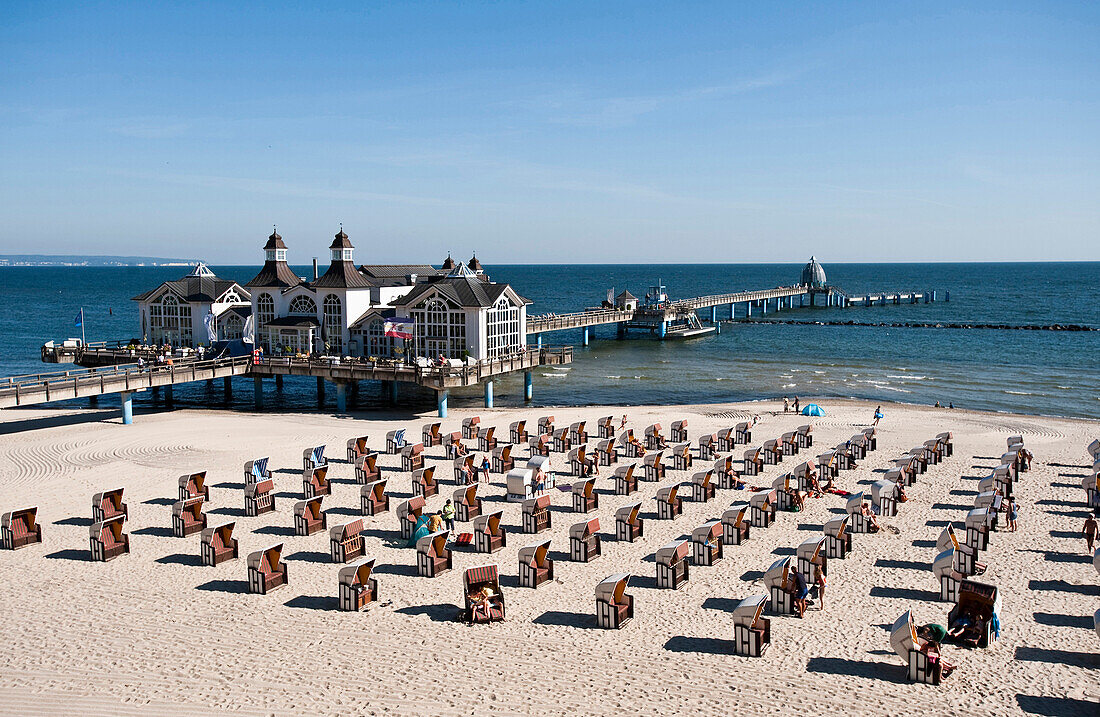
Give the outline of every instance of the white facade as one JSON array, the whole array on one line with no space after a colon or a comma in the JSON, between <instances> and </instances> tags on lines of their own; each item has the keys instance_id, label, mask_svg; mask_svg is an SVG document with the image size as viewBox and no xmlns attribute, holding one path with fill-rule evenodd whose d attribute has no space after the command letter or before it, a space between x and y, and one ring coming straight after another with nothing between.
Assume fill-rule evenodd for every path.
<instances>
[{"instance_id":1,"label":"white facade","mask_svg":"<svg viewBox=\"0 0 1100 717\"><path fill-rule=\"evenodd\" d=\"M141 338L145 343L192 347L211 343L205 323L207 315L212 315L216 340L241 338L251 299L249 292L237 283L219 279L200 262L190 274L177 280L166 282L155 289L135 298L138 303Z\"/></svg>"}]
</instances>

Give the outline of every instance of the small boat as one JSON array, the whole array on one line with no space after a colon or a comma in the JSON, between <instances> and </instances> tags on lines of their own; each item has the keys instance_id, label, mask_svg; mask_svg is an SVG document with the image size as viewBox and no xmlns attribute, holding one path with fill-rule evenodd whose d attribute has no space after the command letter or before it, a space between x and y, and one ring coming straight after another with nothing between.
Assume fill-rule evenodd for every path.
<instances>
[{"instance_id":1,"label":"small boat","mask_svg":"<svg viewBox=\"0 0 1100 717\"><path fill-rule=\"evenodd\" d=\"M679 319L668 324L664 338L665 340L674 339L684 339L702 337L716 332L716 326L704 326L694 312L685 315L683 319Z\"/></svg>"}]
</instances>

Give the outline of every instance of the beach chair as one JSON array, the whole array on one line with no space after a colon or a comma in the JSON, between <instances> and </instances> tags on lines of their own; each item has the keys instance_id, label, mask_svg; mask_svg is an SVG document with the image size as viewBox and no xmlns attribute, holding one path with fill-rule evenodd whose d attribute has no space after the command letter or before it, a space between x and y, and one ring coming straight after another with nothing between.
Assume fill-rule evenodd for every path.
<instances>
[{"instance_id":1,"label":"beach chair","mask_svg":"<svg viewBox=\"0 0 1100 717\"><path fill-rule=\"evenodd\" d=\"M888 517L897 515L897 498L898 484L892 480L880 480L875 482L871 486L871 495L872 507L879 516L884 516Z\"/></svg>"},{"instance_id":2,"label":"beach chair","mask_svg":"<svg viewBox=\"0 0 1100 717\"><path fill-rule=\"evenodd\" d=\"M634 436L633 429L627 429L618 435L617 444L622 448L623 454L626 458L639 458L642 454L642 448L639 443L635 440Z\"/></svg>"},{"instance_id":3,"label":"beach chair","mask_svg":"<svg viewBox=\"0 0 1100 717\"><path fill-rule=\"evenodd\" d=\"M361 513L365 516L374 516L389 510L389 497L386 491L387 480L377 480L366 484L360 489L361 501Z\"/></svg>"},{"instance_id":4,"label":"beach chair","mask_svg":"<svg viewBox=\"0 0 1100 717\"><path fill-rule=\"evenodd\" d=\"M819 565L823 574L827 577L827 567L828 561L826 547L826 539L824 535L818 537L812 537L805 540L796 547L797 568L809 586L814 584L814 566Z\"/></svg>"},{"instance_id":5,"label":"beach chair","mask_svg":"<svg viewBox=\"0 0 1100 717\"><path fill-rule=\"evenodd\" d=\"M477 482L478 478L478 471L473 453L468 455L454 458L453 467L454 481L456 485L464 485Z\"/></svg>"},{"instance_id":6,"label":"beach chair","mask_svg":"<svg viewBox=\"0 0 1100 717\"><path fill-rule=\"evenodd\" d=\"M327 477L328 467L327 464L304 470L303 479L303 496L307 499L319 496L331 495L331 484Z\"/></svg>"},{"instance_id":7,"label":"beach chair","mask_svg":"<svg viewBox=\"0 0 1100 717\"><path fill-rule=\"evenodd\" d=\"M782 449L782 456L796 455L800 449L797 434L794 430L782 434L780 439L779 444Z\"/></svg>"},{"instance_id":8,"label":"beach chair","mask_svg":"<svg viewBox=\"0 0 1100 717\"><path fill-rule=\"evenodd\" d=\"M851 551L852 538L848 528L851 515L844 515L827 520L823 526L826 554L827 558L844 559Z\"/></svg>"},{"instance_id":9,"label":"beach chair","mask_svg":"<svg viewBox=\"0 0 1100 717\"><path fill-rule=\"evenodd\" d=\"M591 519L572 525L569 530L570 548L570 559L574 562L587 563L601 555L601 539L598 533L600 527L599 518L591 518Z\"/></svg>"},{"instance_id":10,"label":"beach chair","mask_svg":"<svg viewBox=\"0 0 1100 717\"><path fill-rule=\"evenodd\" d=\"M921 651L925 642L918 637L914 623L911 611L906 611L892 624L890 639L892 647L906 665L908 681L935 685L939 685L941 681L941 664L940 660L930 661L928 655Z\"/></svg>"},{"instance_id":11,"label":"beach chair","mask_svg":"<svg viewBox=\"0 0 1100 717\"><path fill-rule=\"evenodd\" d=\"M630 495L637 490L637 477L635 474L637 463L629 463L617 467L612 475L615 482L615 491L616 495Z\"/></svg>"},{"instance_id":12,"label":"beach chair","mask_svg":"<svg viewBox=\"0 0 1100 717\"><path fill-rule=\"evenodd\" d=\"M937 435L937 440L941 442L944 447L945 455L949 457L953 455L953 432L945 432Z\"/></svg>"},{"instance_id":13,"label":"beach chair","mask_svg":"<svg viewBox=\"0 0 1100 717\"><path fill-rule=\"evenodd\" d=\"M536 482L541 479L544 484L544 490L549 490L555 487L556 483L555 475L552 469L552 459L548 456L534 456L529 459L525 467L534 471L535 473Z\"/></svg>"},{"instance_id":14,"label":"beach chair","mask_svg":"<svg viewBox=\"0 0 1100 717\"><path fill-rule=\"evenodd\" d=\"M552 434L554 430L555 418L551 415L545 416L539 418L537 423L538 427L538 432L540 435L547 434Z\"/></svg>"},{"instance_id":15,"label":"beach chair","mask_svg":"<svg viewBox=\"0 0 1100 717\"><path fill-rule=\"evenodd\" d=\"M468 449L461 443L461 432L452 432L446 437L445 457L448 459L453 459L468 454Z\"/></svg>"},{"instance_id":16,"label":"beach chair","mask_svg":"<svg viewBox=\"0 0 1100 717\"><path fill-rule=\"evenodd\" d=\"M294 506L293 513L294 517L295 535L301 537L306 537L327 529L327 515L322 509L323 496L318 496L306 500L298 501Z\"/></svg>"},{"instance_id":17,"label":"beach chair","mask_svg":"<svg viewBox=\"0 0 1100 717\"><path fill-rule=\"evenodd\" d=\"M923 444L927 459L930 464L938 465L944 458L944 446L937 439L933 438L925 441Z\"/></svg>"},{"instance_id":18,"label":"beach chair","mask_svg":"<svg viewBox=\"0 0 1100 717\"><path fill-rule=\"evenodd\" d=\"M769 592L771 611L775 614L783 615L796 613L793 597L788 591L789 587L791 564L791 557L784 557L774 561L763 576L763 580Z\"/></svg>"},{"instance_id":19,"label":"beach chair","mask_svg":"<svg viewBox=\"0 0 1100 717\"><path fill-rule=\"evenodd\" d=\"M894 467L888 469L886 473L881 480L888 481L898 486L905 486L913 484L912 475L906 468L895 465Z\"/></svg>"},{"instance_id":20,"label":"beach chair","mask_svg":"<svg viewBox=\"0 0 1100 717\"><path fill-rule=\"evenodd\" d=\"M1003 502L1003 496L998 492L994 490L978 492L974 499L974 508L986 508L995 513L1004 509Z\"/></svg>"},{"instance_id":21,"label":"beach chair","mask_svg":"<svg viewBox=\"0 0 1100 717\"><path fill-rule=\"evenodd\" d=\"M569 431L568 427L562 427L551 433L551 450L555 452L566 452L570 450L572 446L569 436Z\"/></svg>"},{"instance_id":22,"label":"beach chair","mask_svg":"<svg viewBox=\"0 0 1100 717\"><path fill-rule=\"evenodd\" d=\"M796 438L800 448L810 448L813 444L813 425L807 424L798 427L796 431Z\"/></svg>"},{"instance_id":23,"label":"beach chair","mask_svg":"<svg viewBox=\"0 0 1100 717\"><path fill-rule=\"evenodd\" d=\"M527 545L520 548L518 556L518 582L521 587L536 588L540 585L553 579L553 561L548 557L549 553L550 539L544 539Z\"/></svg>"},{"instance_id":24,"label":"beach chair","mask_svg":"<svg viewBox=\"0 0 1100 717\"><path fill-rule=\"evenodd\" d=\"M548 457L550 452L552 437L549 433L536 436L530 436L528 443L530 455L532 457L538 456Z\"/></svg>"},{"instance_id":25,"label":"beach chair","mask_svg":"<svg viewBox=\"0 0 1100 717\"><path fill-rule=\"evenodd\" d=\"M206 471L196 473L183 475L178 479L179 495L179 500L185 500L200 496L209 501L209 487L205 485Z\"/></svg>"},{"instance_id":26,"label":"beach chair","mask_svg":"<svg viewBox=\"0 0 1100 717\"><path fill-rule=\"evenodd\" d=\"M666 467L663 462L664 451L659 450L643 456L644 475L644 479L648 481L659 481L665 478Z\"/></svg>"},{"instance_id":27,"label":"beach chair","mask_svg":"<svg viewBox=\"0 0 1100 717\"><path fill-rule=\"evenodd\" d=\"M356 482L362 485L374 482L381 478L381 468L378 463L379 453L366 453L361 456L355 466Z\"/></svg>"},{"instance_id":28,"label":"beach chair","mask_svg":"<svg viewBox=\"0 0 1100 717\"><path fill-rule=\"evenodd\" d=\"M1100 574L1100 548L1098 548L1094 551L1093 560L1093 565L1098 574Z\"/></svg>"},{"instance_id":29,"label":"beach chair","mask_svg":"<svg viewBox=\"0 0 1100 717\"><path fill-rule=\"evenodd\" d=\"M462 434L462 438L468 440L472 440L477 438L481 420L479 415L463 419L461 427Z\"/></svg>"},{"instance_id":30,"label":"beach chair","mask_svg":"<svg viewBox=\"0 0 1100 717\"><path fill-rule=\"evenodd\" d=\"M609 576L598 583L595 589L597 627L604 629L620 629L634 617L634 604L633 597L625 592L630 575L621 573Z\"/></svg>"},{"instance_id":31,"label":"beach chair","mask_svg":"<svg viewBox=\"0 0 1100 717\"><path fill-rule=\"evenodd\" d=\"M439 491L438 483L434 478L434 466L430 466L417 469L413 471L412 480L412 490L414 496L420 496L427 498L437 495Z\"/></svg>"},{"instance_id":32,"label":"beach chair","mask_svg":"<svg viewBox=\"0 0 1100 717\"><path fill-rule=\"evenodd\" d=\"M502 445L493 449L491 458L492 470L495 473L505 474L515 468L515 460L512 455L513 446L509 445Z\"/></svg>"},{"instance_id":33,"label":"beach chair","mask_svg":"<svg viewBox=\"0 0 1100 717\"><path fill-rule=\"evenodd\" d=\"M398 454L404 448L409 445L406 436L406 428L390 430L386 435L386 453L392 455Z\"/></svg>"},{"instance_id":34,"label":"beach chair","mask_svg":"<svg viewBox=\"0 0 1100 717\"><path fill-rule=\"evenodd\" d=\"M582 476L588 464L589 459L586 446L582 445L570 450L567 458L571 475L576 476Z\"/></svg>"},{"instance_id":35,"label":"beach chair","mask_svg":"<svg viewBox=\"0 0 1100 717\"><path fill-rule=\"evenodd\" d=\"M959 540L954 528L949 524L941 532L937 540L936 549L941 552L951 548L954 552L954 569L964 576L984 574L987 566L977 560L979 554L978 550Z\"/></svg>"},{"instance_id":36,"label":"beach chair","mask_svg":"<svg viewBox=\"0 0 1100 717\"><path fill-rule=\"evenodd\" d=\"M472 484L472 485L460 487L453 492L452 500L455 511L455 519L460 522L468 522L482 515L482 499L477 496L478 484Z\"/></svg>"},{"instance_id":37,"label":"beach chair","mask_svg":"<svg viewBox=\"0 0 1100 717\"><path fill-rule=\"evenodd\" d=\"M572 445L585 444L589 441L589 435L586 430L586 421L579 421L571 424L569 428L569 440Z\"/></svg>"},{"instance_id":38,"label":"beach chair","mask_svg":"<svg viewBox=\"0 0 1100 717\"><path fill-rule=\"evenodd\" d=\"M724 490L735 489L739 487L740 482L740 474L735 467L735 460L732 454L718 457L713 464L712 470L719 488Z\"/></svg>"},{"instance_id":39,"label":"beach chair","mask_svg":"<svg viewBox=\"0 0 1100 717\"><path fill-rule=\"evenodd\" d=\"M752 421L738 423L735 427L735 443L747 444L752 440L751 429L753 425Z\"/></svg>"},{"instance_id":40,"label":"beach chair","mask_svg":"<svg viewBox=\"0 0 1100 717\"><path fill-rule=\"evenodd\" d=\"M418 576L432 578L450 570L452 566L452 558L451 551L447 546L449 531L443 530L421 537L416 543Z\"/></svg>"},{"instance_id":41,"label":"beach chair","mask_svg":"<svg viewBox=\"0 0 1100 717\"><path fill-rule=\"evenodd\" d=\"M849 442L837 446L834 450L837 474L842 470L849 470L854 469L857 465L857 459L858 449Z\"/></svg>"},{"instance_id":42,"label":"beach chair","mask_svg":"<svg viewBox=\"0 0 1100 717\"><path fill-rule=\"evenodd\" d=\"M1094 439L1086 448L1087 454L1095 461L1100 460L1100 439Z\"/></svg>"},{"instance_id":43,"label":"beach chair","mask_svg":"<svg viewBox=\"0 0 1100 717\"><path fill-rule=\"evenodd\" d=\"M860 433L852 436L848 443L848 448L851 455L851 461L854 466L855 461L865 459L869 446L869 438L865 435Z\"/></svg>"},{"instance_id":44,"label":"beach chair","mask_svg":"<svg viewBox=\"0 0 1100 717\"><path fill-rule=\"evenodd\" d=\"M938 553L932 563L932 571L939 585L939 600L946 602L954 602L958 601L959 587L966 576L956 568L958 560L955 548L947 547L946 549Z\"/></svg>"},{"instance_id":45,"label":"beach chair","mask_svg":"<svg viewBox=\"0 0 1100 717\"><path fill-rule=\"evenodd\" d=\"M614 437L598 441L595 453L595 459L598 465L609 466L615 464L618 460L618 452L615 446L615 442Z\"/></svg>"},{"instance_id":46,"label":"beach chair","mask_svg":"<svg viewBox=\"0 0 1100 717\"><path fill-rule=\"evenodd\" d=\"M668 543L657 550L655 556L656 583L658 588L665 589L678 589L689 581L689 566L687 558L690 548L687 540L679 539Z\"/></svg>"},{"instance_id":47,"label":"beach chair","mask_svg":"<svg viewBox=\"0 0 1100 717\"><path fill-rule=\"evenodd\" d=\"M911 449L905 458L907 458L912 474L911 482L915 482L915 476L926 473L928 466L932 459L931 455L924 446L919 446Z\"/></svg>"},{"instance_id":48,"label":"beach chair","mask_svg":"<svg viewBox=\"0 0 1100 717\"><path fill-rule=\"evenodd\" d=\"M400 535L403 540L410 540L414 531L419 518L422 516L425 506L425 499L419 496L415 496L398 504L396 511L397 519L398 517Z\"/></svg>"},{"instance_id":49,"label":"beach chair","mask_svg":"<svg viewBox=\"0 0 1100 717\"><path fill-rule=\"evenodd\" d=\"M718 446L717 434L704 434L698 438L697 447L698 458L703 461L712 460L716 458L718 454L717 444Z\"/></svg>"},{"instance_id":50,"label":"beach chair","mask_svg":"<svg viewBox=\"0 0 1100 717\"><path fill-rule=\"evenodd\" d=\"M215 567L223 562L237 559L239 555L238 540L232 536L236 522L229 522L221 525L207 528L202 531L200 552L202 564L206 566Z\"/></svg>"},{"instance_id":51,"label":"beach chair","mask_svg":"<svg viewBox=\"0 0 1100 717\"><path fill-rule=\"evenodd\" d=\"M862 429L861 433L866 437L867 445L867 450L870 452L877 450L877 429L874 427L870 427Z\"/></svg>"},{"instance_id":52,"label":"beach chair","mask_svg":"<svg viewBox=\"0 0 1100 717\"><path fill-rule=\"evenodd\" d=\"M253 484L246 484L244 488L244 501L246 516L255 517L276 510L274 491L274 483L270 478Z\"/></svg>"},{"instance_id":53,"label":"beach chair","mask_svg":"<svg viewBox=\"0 0 1100 717\"><path fill-rule=\"evenodd\" d=\"M499 584L498 566L494 564L468 568L464 573L465 621L472 624L496 622L505 620L505 600Z\"/></svg>"},{"instance_id":54,"label":"beach chair","mask_svg":"<svg viewBox=\"0 0 1100 717\"><path fill-rule=\"evenodd\" d=\"M277 544L268 548L251 553L247 558L248 592L252 594L265 594L287 584L287 567L281 556L284 544Z\"/></svg>"},{"instance_id":55,"label":"beach chair","mask_svg":"<svg viewBox=\"0 0 1100 717\"><path fill-rule=\"evenodd\" d=\"M761 616L769 599L767 594L759 594L744 599L733 609L734 632L734 654L744 656L759 657L763 655L770 643L770 620Z\"/></svg>"},{"instance_id":56,"label":"beach chair","mask_svg":"<svg viewBox=\"0 0 1100 717\"><path fill-rule=\"evenodd\" d=\"M244 481L245 485L253 484L265 480L270 480L272 476L271 472L267 467L269 461L269 457L262 457L247 461L244 465Z\"/></svg>"},{"instance_id":57,"label":"beach chair","mask_svg":"<svg viewBox=\"0 0 1100 717\"><path fill-rule=\"evenodd\" d=\"M814 483L811 479L811 475L820 475L816 461L813 459L809 459L797 465L792 471L792 475L795 479L797 489L806 493L812 493L815 489Z\"/></svg>"},{"instance_id":58,"label":"beach chair","mask_svg":"<svg viewBox=\"0 0 1100 717\"><path fill-rule=\"evenodd\" d=\"M615 431L614 416L607 416L597 420L598 437L601 439L613 439L615 435Z\"/></svg>"},{"instance_id":59,"label":"beach chair","mask_svg":"<svg viewBox=\"0 0 1100 717\"><path fill-rule=\"evenodd\" d=\"M864 505L868 502L866 491L858 491L852 493L846 500L845 509L849 517L850 521L848 528L849 532L854 533L869 533L874 532L873 527L873 522L870 517L864 515L863 510Z\"/></svg>"},{"instance_id":60,"label":"beach chair","mask_svg":"<svg viewBox=\"0 0 1100 717\"><path fill-rule=\"evenodd\" d=\"M1001 606L997 586L963 578L960 585L956 603L947 616L947 624L951 625L965 613L975 618L975 626L979 634L977 647L986 648L999 637L999 630L994 623L998 622Z\"/></svg>"},{"instance_id":61,"label":"beach chair","mask_svg":"<svg viewBox=\"0 0 1100 717\"><path fill-rule=\"evenodd\" d=\"M732 505L722 514L723 542L730 545L739 545L750 537L750 512L748 503L739 502Z\"/></svg>"},{"instance_id":62,"label":"beach chair","mask_svg":"<svg viewBox=\"0 0 1100 717\"><path fill-rule=\"evenodd\" d=\"M688 434L688 422L686 418L681 420L673 421L671 425L670 432L669 441L673 443L681 443L689 441Z\"/></svg>"},{"instance_id":63,"label":"beach chair","mask_svg":"<svg viewBox=\"0 0 1100 717\"><path fill-rule=\"evenodd\" d=\"M327 466L328 461L324 454L326 446L322 445L303 450L303 471L307 471L310 469L323 466Z\"/></svg>"},{"instance_id":64,"label":"beach chair","mask_svg":"<svg viewBox=\"0 0 1100 717\"><path fill-rule=\"evenodd\" d=\"M173 536L182 538L202 531L207 525L207 517L202 511L204 499L201 495L195 498L177 501L173 505L172 516Z\"/></svg>"},{"instance_id":65,"label":"beach chair","mask_svg":"<svg viewBox=\"0 0 1100 717\"><path fill-rule=\"evenodd\" d=\"M633 543L637 539L644 536L643 521L640 516L641 502L635 502L618 508L616 512L616 540Z\"/></svg>"},{"instance_id":66,"label":"beach chair","mask_svg":"<svg viewBox=\"0 0 1100 717\"><path fill-rule=\"evenodd\" d=\"M728 452L732 451L737 442L735 427L727 427L719 430L714 434L717 452Z\"/></svg>"},{"instance_id":67,"label":"beach chair","mask_svg":"<svg viewBox=\"0 0 1100 717\"><path fill-rule=\"evenodd\" d=\"M713 471L709 470L695 473L692 478L690 483L693 502L706 502L715 497L716 488L713 479Z\"/></svg>"},{"instance_id":68,"label":"beach chair","mask_svg":"<svg viewBox=\"0 0 1100 717\"><path fill-rule=\"evenodd\" d=\"M1085 491L1085 504L1087 508L1093 509L1100 508L1100 472L1097 472L1092 475L1087 476L1083 478L1081 483L1082 487Z\"/></svg>"},{"instance_id":69,"label":"beach chair","mask_svg":"<svg viewBox=\"0 0 1100 717\"><path fill-rule=\"evenodd\" d=\"M723 525L721 520L715 519L708 521L694 529L691 535L692 561L694 565L712 566L723 558Z\"/></svg>"},{"instance_id":70,"label":"beach chair","mask_svg":"<svg viewBox=\"0 0 1100 717\"><path fill-rule=\"evenodd\" d=\"M541 496L525 499L521 505L522 526L523 532L529 534L536 534L550 529L552 524L551 504L550 495L541 495Z\"/></svg>"},{"instance_id":71,"label":"beach chair","mask_svg":"<svg viewBox=\"0 0 1100 717\"><path fill-rule=\"evenodd\" d=\"M498 510L473 518L473 530L475 541L475 551L481 553L492 553L506 547L506 532L501 524L503 511Z\"/></svg>"},{"instance_id":72,"label":"beach chair","mask_svg":"<svg viewBox=\"0 0 1100 717\"><path fill-rule=\"evenodd\" d=\"M764 459L765 453L763 448L753 448L745 451L743 461L743 473L747 476L753 476L763 472L765 463Z\"/></svg>"},{"instance_id":73,"label":"beach chair","mask_svg":"<svg viewBox=\"0 0 1100 717\"><path fill-rule=\"evenodd\" d=\"M690 443L685 442L674 445L670 452L673 461L672 470L685 471L690 470L693 462Z\"/></svg>"},{"instance_id":74,"label":"beach chair","mask_svg":"<svg viewBox=\"0 0 1100 717\"><path fill-rule=\"evenodd\" d=\"M7 550L14 550L42 542L42 528L37 522L37 507L30 507L5 513L0 518L0 548Z\"/></svg>"},{"instance_id":75,"label":"beach chair","mask_svg":"<svg viewBox=\"0 0 1100 717\"><path fill-rule=\"evenodd\" d=\"M92 516L93 522L105 522L121 516L124 520L128 518L128 509L123 500L124 488L115 489L94 494L92 498Z\"/></svg>"},{"instance_id":76,"label":"beach chair","mask_svg":"<svg viewBox=\"0 0 1100 717\"><path fill-rule=\"evenodd\" d=\"M368 436L363 436L355 437L348 439L346 446L347 454L347 462L354 465L359 459L363 455L369 452L367 445L368 440Z\"/></svg>"},{"instance_id":77,"label":"beach chair","mask_svg":"<svg viewBox=\"0 0 1100 717\"><path fill-rule=\"evenodd\" d=\"M1018 478L1020 473L1026 465L1026 462L1021 451L1010 451L1001 455L1001 464L1005 466L1006 470L1010 478L1014 480Z\"/></svg>"},{"instance_id":78,"label":"beach chair","mask_svg":"<svg viewBox=\"0 0 1100 717\"><path fill-rule=\"evenodd\" d=\"M424 467L424 457L423 453L424 447L423 443L418 443L404 446L401 450L402 471L410 472Z\"/></svg>"},{"instance_id":79,"label":"beach chair","mask_svg":"<svg viewBox=\"0 0 1100 717\"><path fill-rule=\"evenodd\" d=\"M833 450L817 456L815 462L819 470L819 479L824 480L837 477L839 472L838 469L837 450Z\"/></svg>"},{"instance_id":80,"label":"beach chair","mask_svg":"<svg viewBox=\"0 0 1100 717\"><path fill-rule=\"evenodd\" d=\"M105 562L130 552L129 537L124 531L124 522L126 518L120 514L115 517L93 522L89 529L90 541L90 560L97 562Z\"/></svg>"},{"instance_id":81,"label":"beach chair","mask_svg":"<svg viewBox=\"0 0 1100 717\"><path fill-rule=\"evenodd\" d=\"M526 428L526 421L522 420L510 423L509 432L509 437L510 443L517 445L525 443L529 440L529 433Z\"/></svg>"},{"instance_id":82,"label":"beach chair","mask_svg":"<svg viewBox=\"0 0 1100 717\"><path fill-rule=\"evenodd\" d=\"M750 514L753 527L766 528L770 526L774 519L777 508L777 493L775 489L758 491L749 497Z\"/></svg>"},{"instance_id":83,"label":"beach chair","mask_svg":"<svg viewBox=\"0 0 1100 717\"><path fill-rule=\"evenodd\" d=\"M573 498L573 512L578 513L588 513L598 508L598 494L594 491L595 477L589 478L580 480L573 483L571 490Z\"/></svg>"},{"instance_id":84,"label":"beach chair","mask_svg":"<svg viewBox=\"0 0 1100 717\"><path fill-rule=\"evenodd\" d=\"M1011 435L1006 440L1006 446L1011 450L1014 446L1018 446L1022 447L1024 444L1024 439L1022 435Z\"/></svg>"},{"instance_id":85,"label":"beach chair","mask_svg":"<svg viewBox=\"0 0 1100 717\"><path fill-rule=\"evenodd\" d=\"M365 609L370 603L378 600L378 581L372 575L375 563L375 559L368 559L358 563L340 568L338 575L338 594L340 610L357 612Z\"/></svg>"},{"instance_id":86,"label":"beach chair","mask_svg":"<svg viewBox=\"0 0 1100 717\"><path fill-rule=\"evenodd\" d=\"M978 495L986 494L986 493L999 495L1009 499L1013 498L1014 490L1014 482L1006 470L995 470L994 472L980 480L978 484ZM998 469L1007 468L1007 466L999 466Z\"/></svg>"},{"instance_id":87,"label":"beach chair","mask_svg":"<svg viewBox=\"0 0 1100 717\"><path fill-rule=\"evenodd\" d=\"M524 468L510 470L506 476L506 500L513 502L519 502L534 497L536 488L536 472L532 469Z\"/></svg>"},{"instance_id":88,"label":"beach chair","mask_svg":"<svg viewBox=\"0 0 1100 717\"><path fill-rule=\"evenodd\" d=\"M496 426L490 426L479 429L477 438L480 452L490 452L496 448L499 442L495 436Z\"/></svg>"},{"instance_id":89,"label":"beach chair","mask_svg":"<svg viewBox=\"0 0 1100 717\"><path fill-rule=\"evenodd\" d=\"M675 484L660 488L657 492L656 496L657 508L657 520L673 520L677 517L682 514L682 498L678 495L679 485Z\"/></svg>"},{"instance_id":90,"label":"beach chair","mask_svg":"<svg viewBox=\"0 0 1100 717\"><path fill-rule=\"evenodd\" d=\"M647 450L655 450L665 448L666 442L661 434L662 428L661 424L656 423L647 427L644 432L645 446Z\"/></svg>"},{"instance_id":91,"label":"beach chair","mask_svg":"<svg viewBox=\"0 0 1100 717\"><path fill-rule=\"evenodd\" d=\"M362 533L364 527L362 519L356 519L345 524L334 526L329 529L330 541L330 555L333 563L346 563L363 555L365 548Z\"/></svg>"},{"instance_id":92,"label":"beach chair","mask_svg":"<svg viewBox=\"0 0 1100 717\"><path fill-rule=\"evenodd\" d=\"M775 493L777 510L788 511L792 510L794 503L794 495L797 490L797 483L790 473L785 473L774 479L771 486Z\"/></svg>"},{"instance_id":93,"label":"beach chair","mask_svg":"<svg viewBox=\"0 0 1100 717\"><path fill-rule=\"evenodd\" d=\"M431 447L443 444L443 435L441 432L441 423L435 422L422 425L422 443L427 447Z\"/></svg>"},{"instance_id":94,"label":"beach chair","mask_svg":"<svg viewBox=\"0 0 1100 717\"><path fill-rule=\"evenodd\" d=\"M966 544L976 550L987 550L989 532L993 524L995 513L986 508L976 508L968 512L965 520L966 534Z\"/></svg>"}]
</instances>

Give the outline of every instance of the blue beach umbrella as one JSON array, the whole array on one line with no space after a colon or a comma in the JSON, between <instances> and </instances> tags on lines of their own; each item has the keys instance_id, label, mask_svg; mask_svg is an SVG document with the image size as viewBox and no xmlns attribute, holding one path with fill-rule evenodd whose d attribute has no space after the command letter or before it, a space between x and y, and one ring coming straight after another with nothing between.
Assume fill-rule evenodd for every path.
<instances>
[{"instance_id":1,"label":"blue beach umbrella","mask_svg":"<svg viewBox=\"0 0 1100 717\"><path fill-rule=\"evenodd\" d=\"M824 410L818 405L814 403L810 403L803 407L801 414L805 416L815 416L822 417L826 415Z\"/></svg>"}]
</instances>

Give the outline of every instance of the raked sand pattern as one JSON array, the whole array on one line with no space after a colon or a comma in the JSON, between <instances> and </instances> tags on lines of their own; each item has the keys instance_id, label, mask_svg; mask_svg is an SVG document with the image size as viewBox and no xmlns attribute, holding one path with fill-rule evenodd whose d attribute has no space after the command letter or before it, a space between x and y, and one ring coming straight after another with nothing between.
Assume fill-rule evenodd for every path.
<instances>
[{"instance_id":1,"label":"raked sand pattern","mask_svg":"<svg viewBox=\"0 0 1100 717\"><path fill-rule=\"evenodd\" d=\"M1100 697L1100 640L1092 628L1092 614L1100 605L1100 581L1081 539L1086 444L1100 433L1100 423L888 405L875 452L836 482L844 490L862 489L883 472L891 459L943 431L954 432L955 454L919 477L897 517L883 520L900 531L854 536L851 556L830 562L826 610L809 610L805 618L773 617L772 646L762 659L733 656L730 611L739 599L762 591L761 571L821 528L844 504L838 495L808 500L804 513L784 513L713 567L692 567L689 583L678 591L655 589L653 552L713 517L746 492L722 491L709 503L687 502L676 521L655 521L653 497L660 485L689 480L690 472L673 472L661 483L640 482L635 496L616 496L606 467L597 482L604 555L585 565L567 561L571 495L553 490L552 550L557 580L534 590L516 587L517 550L535 538L520 533L520 504L505 503L502 476L479 488L487 509L503 508L508 546L490 557L456 549L454 570L432 580L416 576L414 549L402 547L393 511L365 519L367 555L376 558L381 600L360 614L336 611L338 566L329 562L328 534L293 537L292 505L301 495L301 452L308 446L327 443L334 494L323 501L332 526L359 515L359 486L343 456L346 439L366 433L377 450L389 428L406 427L413 438L429 417L372 413L354 417L185 411L138 416L134 425L58 420L56 411L19 412L0 416L0 427L49 416L48 427L3 435L0 466L0 512L37 504L45 544L0 554L0 592L5 616L0 644L0 714L177 714L181 713L455 715L666 713L670 714L824 714L1095 715ZM1000 587L1002 636L989 650L945 649L961 667L938 688L906 683L901 660L890 649L887 627L908 608L919 622L944 622L950 605L939 602L930 568L936 538L946 521L961 522L977 489L1013 433L1022 433L1036 463L1018 482L1021 532L992 534L983 579ZM813 420L815 456L866 426L874 405L829 400L825 419L779 414L775 403L628 408L636 434L652 423L688 418L691 439L759 413L753 445ZM234 519L242 558L210 569L199 564L199 536L171 538L171 507L180 474L208 470L210 525ZM119 486L125 486L132 553L105 564L87 561L91 493ZM456 621L462 599L462 569L487 562L500 564L509 618L504 623L470 627ZM636 619L619 632L595 629L593 588L600 579L615 572L630 572ZM245 593L245 554L282 541L290 585L264 596ZM243 517L242 464L269 454L276 484L277 512L254 518ZM646 537L632 544L614 541L614 510L642 499ZM540 410L454 411L442 428L457 431L462 418L473 414L502 429L522 416L534 424ZM451 465L439 447L426 449L442 488L428 508L437 511L451 492ZM381 456L393 506L412 492L396 456ZM551 410L560 423L595 419L624 409L574 408ZM746 480L763 486L809 454L805 452Z\"/></svg>"}]
</instances>

